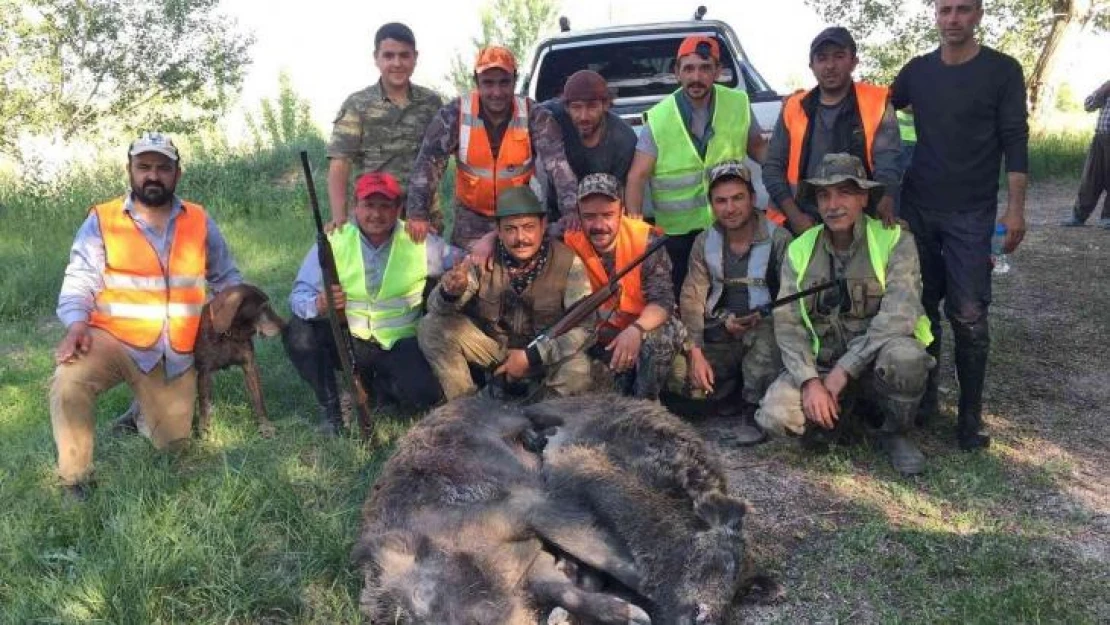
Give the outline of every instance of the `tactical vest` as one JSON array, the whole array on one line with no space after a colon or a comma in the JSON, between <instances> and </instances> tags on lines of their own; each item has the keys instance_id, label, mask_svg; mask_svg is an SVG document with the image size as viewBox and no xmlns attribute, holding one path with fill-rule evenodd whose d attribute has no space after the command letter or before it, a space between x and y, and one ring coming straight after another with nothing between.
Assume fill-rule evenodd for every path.
<instances>
[{"instance_id":1,"label":"tactical vest","mask_svg":"<svg viewBox=\"0 0 1110 625\"><path fill-rule=\"evenodd\" d=\"M360 231L355 225L347 224L329 236L335 258L339 281L347 297L346 314L351 334L362 340L376 340L387 351L398 340L416 335L416 325L421 316L423 292L427 276L427 249L425 243L414 243L405 231L404 221L398 220L392 236L389 253L381 284L375 294L368 293Z\"/></svg>"},{"instance_id":2,"label":"tactical vest","mask_svg":"<svg viewBox=\"0 0 1110 625\"><path fill-rule=\"evenodd\" d=\"M529 107L527 98L514 95L512 116L501 142L496 159L493 154L489 134L479 113L480 101L476 90L460 98L460 114L455 193L458 203L468 209L488 217L494 217L497 196L505 188L528 185L535 170L528 123Z\"/></svg>"},{"instance_id":3,"label":"tactical vest","mask_svg":"<svg viewBox=\"0 0 1110 625\"><path fill-rule=\"evenodd\" d=\"M491 257L480 271L478 294L467 303L467 314L477 320L485 332L510 348L523 348L541 331L552 325L565 314L564 298L570 269L576 257L572 250L558 241L550 240L547 262L543 270L522 294L516 294L511 285L509 276L504 266Z\"/></svg>"},{"instance_id":4,"label":"tactical vest","mask_svg":"<svg viewBox=\"0 0 1110 625\"><path fill-rule=\"evenodd\" d=\"M902 227L886 228L881 221L864 215L866 236L870 265L881 288L885 291L886 279L886 270L890 256L901 236ZM821 232L825 229L825 225L819 225L806 231L789 244L787 252L788 259L797 276L796 285L799 291L812 285L806 285L805 274L810 265ZM806 300L815 300L814 297L799 299L799 310L803 323L811 335L814 356L820 355L820 338L811 320ZM933 337L928 318L923 314L917 320L914 330L914 335L925 347L932 343Z\"/></svg>"},{"instance_id":5,"label":"tactical vest","mask_svg":"<svg viewBox=\"0 0 1110 625\"><path fill-rule=\"evenodd\" d=\"M642 284L642 265L625 275L620 281L619 301L613 297L601 306L602 313L609 313L604 323L619 331L627 327L638 318L646 305ZM622 217L620 222L615 253L615 270L620 271L646 251L653 227L643 221ZM604 264L583 229L564 233L564 241L583 261L593 292L606 285L610 278L605 269Z\"/></svg>"},{"instance_id":6,"label":"tactical vest","mask_svg":"<svg viewBox=\"0 0 1110 625\"><path fill-rule=\"evenodd\" d=\"M772 297L766 280L772 247L772 239L777 226L765 219L761 219L757 221L764 230L766 238L761 241L753 241L748 256L746 285L750 310L771 303ZM724 267L724 259L727 242L723 233L716 226L707 230L705 242L705 258L711 282L706 308L706 317L710 316L719 303L726 287Z\"/></svg>"},{"instance_id":7,"label":"tactical vest","mask_svg":"<svg viewBox=\"0 0 1110 625\"><path fill-rule=\"evenodd\" d=\"M810 124L810 114L807 109L814 110L819 97L818 89L807 92L799 92L789 97L784 105L782 116L783 123L789 134L790 146L787 173L787 180L796 190L807 169L809 154L808 146L811 133ZM874 168L872 150L873 142L885 112L889 89L857 81L853 87L857 118L864 132L863 154L856 154L866 166L870 175Z\"/></svg>"},{"instance_id":8,"label":"tactical vest","mask_svg":"<svg viewBox=\"0 0 1110 625\"><path fill-rule=\"evenodd\" d=\"M708 201L706 175L709 168L725 160L743 160L746 156L750 118L750 107L747 93L719 85L714 85L714 110L710 124L713 132L703 159L700 155L681 115L677 99L681 91L676 92L651 108L645 115L645 121L650 121L650 129L657 147L657 158L650 183L656 223L666 234L679 235L706 228L714 221Z\"/></svg>"},{"instance_id":9,"label":"tactical vest","mask_svg":"<svg viewBox=\"0 0 1110 625\"><path fill-rule=\"evenodd\" d=\"M171 348L180 353L192 353L199 329L201 312L206 298L207 215L199 204L182 201L182 211L174 218L174 231L166 268L133 219L124 210L124 197L91 208L97 216L105 249L104 288L97 294L89 325L103 329L124 343L140 349L150 348L157 342L167 324Z\"/></svg>"}]
</instances>

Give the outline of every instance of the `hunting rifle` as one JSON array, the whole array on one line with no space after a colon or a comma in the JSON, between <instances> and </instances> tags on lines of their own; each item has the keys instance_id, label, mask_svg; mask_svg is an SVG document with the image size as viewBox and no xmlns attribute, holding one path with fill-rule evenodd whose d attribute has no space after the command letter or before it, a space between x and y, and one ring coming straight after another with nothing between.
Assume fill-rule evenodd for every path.
<instances>
[{"instance_id":1,"label":"hunting rifle","mask_svg":"<svg viewBox=\"0 0 1110 625\"><path fill-rule=\"evenodd\" d=\"M313 178L307 152L302 150L300 156L308 189L309 198L315 222L318 259L322 272L329 324L340 362L340 366L344 381L352 393L357 414L360 436L368 441L372 434L372 415L369 403L369 396L356 369L353 342L344 310L337 308L332 290L333 285L340 285L332 248L325 232Z\"/></svg>"},{"instance_id":2,"label":"hunting rifle","mask_svg":"<svg viewBox=\"0 0 1110 625\"><path fill-rule=\"evenodd\" d=\"M738 314L723 309L712 313L711 318L718 319L724 321L731 317L744 317L753 313L757 313L763 318L770 316L774 309L809 296L840 285L845 280L839 279L821 283L788 296L783 297L769 303L749 309L748 313Z\"/></svg>"}]
</instances>

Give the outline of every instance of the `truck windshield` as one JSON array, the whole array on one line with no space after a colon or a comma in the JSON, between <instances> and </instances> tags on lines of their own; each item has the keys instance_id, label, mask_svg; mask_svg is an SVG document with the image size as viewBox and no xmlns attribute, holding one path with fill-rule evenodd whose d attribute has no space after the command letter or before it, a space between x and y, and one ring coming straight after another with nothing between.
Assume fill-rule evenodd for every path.
<instances>
[{"instance_id":1,"label":"truck windshield","mask_svg":"<svg viewBox=\"0 0 1110 625\"><path fill-rule=\"evenodd\" d=\"M559 95L567 78L576 71L583 69L593 70L605 77L615 98L630 98L648 96L665 96L679 87L675 75L675 54L682 40L682 35L677 36L629 37L604 42L586 41L560 45L548 50L539 65L540 74L536 80L536 100L542 101ZM738 86L737 65L724 41L718 39L722 53L722 73L717 83L734 88Z\"/></svg>"}]
</instances>

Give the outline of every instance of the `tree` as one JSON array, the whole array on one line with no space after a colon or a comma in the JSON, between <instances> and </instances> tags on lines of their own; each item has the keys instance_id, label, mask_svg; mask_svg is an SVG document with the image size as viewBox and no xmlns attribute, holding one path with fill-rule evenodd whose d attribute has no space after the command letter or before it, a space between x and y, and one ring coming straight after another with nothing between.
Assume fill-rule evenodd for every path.
<instances>
[{"instance_id":1,"label":"tree","mask_svg":"<svg viewBox=\"0 0 1110 625\"><path fill-rule=\"evenodd\" d=\"M188 131L219 118L241 87L253 37L238 30L234 22L214 11L219 0L0 0L0 151L15 155L21 135L52 135L64 140L95 138L110 133L156 128L172 132Z\"/></svg>"},{"instance_id":2,"label":"tree","mask_svg":"<svg viewBox=\"0 0 1110 625\"><path fill-rule=\"evenodd\" d=\"M295 145L312 138L320 138L320 131L312 120L310 102L298 94L288 73L282 70L278 76L279 90L276 101L265 98L261 99L258 114L247 112L245 120L252 144L257 152L269 147L279 147Z\"/></svg>"},{"instance_id":3,"label":"tree","mask_svg":"<svg viewBox=\"0 0 1110 625\"><path fill-rule=\"evenodd\" d=\"M1110 29L1110 0L993 0L987 4L980 34L984 42L1017 58L1025 71L1031 110L1036 115L1043 103L1046 88L1060 52L1075 36L1092 27L1100 32ZM805 0L825 21L847 27L860 43L861 77L881 83L889 83L905 63L914 55L937 46L932 0L847 0L839 3Z\"/></svg>"},{"instance_id":4,"label":"tree","mask_svg":"<svg viewBox=\"0 0 1110 625\"><path fill-rule=\"evenodd\" d=\"M460 95L473 88L473 61L479 49L491 44L502 45L511 50L520 66L524 64L541 35L555 25L559 9L558 1L552 0L489 0L481 11L481 37L472 38L473 52L466 56L457 52L451 64L451 68L445 77L457 90Z\"/></svg>"}]
</instances>

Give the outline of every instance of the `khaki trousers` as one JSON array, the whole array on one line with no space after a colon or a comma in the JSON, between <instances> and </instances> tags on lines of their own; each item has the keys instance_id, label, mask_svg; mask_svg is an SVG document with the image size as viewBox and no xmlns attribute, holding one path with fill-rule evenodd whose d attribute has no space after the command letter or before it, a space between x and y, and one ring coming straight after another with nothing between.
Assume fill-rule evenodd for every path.
<instances>
[{"instance_id":1,"label":"khaki trousers","mask_svg":"<svg viewBox=\"0 0 1110 625\"><path fill-rule=\"evenodd\" d=\"M157 449L165 449L176 441L189 439L196 396L196 372L194 368L169 381L164 375L164 363L159 363L149 374L142 373L119 340L107 332L97 328L91 328L91 349L72 363L58 365L51 381L49 400L52 427L58 454L58 473L63 484L72 485L88 479L91 474L95 432L95 404L98 396L125 381L132 388L144 416L148 436Z\"/></svg>"}]
</instances>

